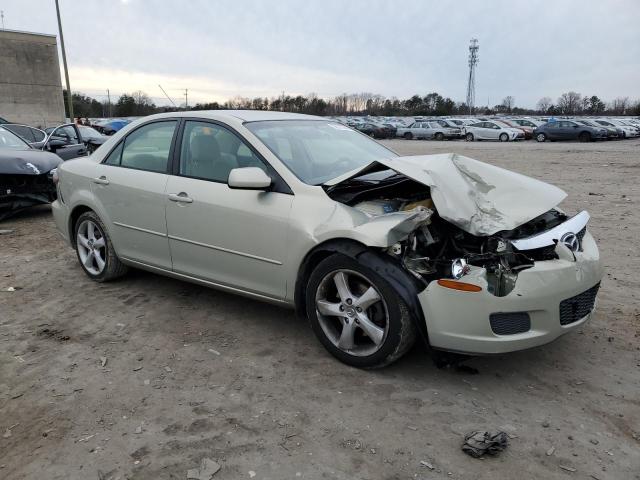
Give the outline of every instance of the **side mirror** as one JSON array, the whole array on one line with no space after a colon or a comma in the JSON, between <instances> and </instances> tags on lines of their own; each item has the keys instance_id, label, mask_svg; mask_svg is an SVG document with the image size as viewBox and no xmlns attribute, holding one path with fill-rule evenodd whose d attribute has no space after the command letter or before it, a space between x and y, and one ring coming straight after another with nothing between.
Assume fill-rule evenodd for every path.
<instances>
[{"instance_id":1,"label":"side mirror","mask_svg":"<svg viewBox=\"0 0 640 480\"><path fill-rule=\"evenodd\" d=\"M228 183L229 188L237 189L260 190L268 190L272 183L272 179L261 169L257 167L245 167L232 169L229 174Z\"/></svg>"}]
</instances>

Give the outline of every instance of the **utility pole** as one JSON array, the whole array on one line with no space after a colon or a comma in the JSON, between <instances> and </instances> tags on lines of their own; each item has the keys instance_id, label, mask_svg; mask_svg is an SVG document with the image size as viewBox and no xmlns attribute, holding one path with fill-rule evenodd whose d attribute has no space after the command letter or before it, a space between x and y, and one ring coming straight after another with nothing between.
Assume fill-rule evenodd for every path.
<instances>
[{"instance_id":1,"label":"utility pole","mask_svg":"<svg viewBox=\"0 0 640 480\"><path fill-rule=\"evenodd\" d=\"M188 110L188 89L185 88L185 110Z\"/></svg>"},{"instance_id":2,"label":"utility pole","mask_svg":"<svg viewBox=\"0 0 640 480\"><path fill-rule=\"evenodd\" d=\"M5 29L4 22L4 13L1 9L0 12L0 19L2 24L2 28L3 30Z\"/></svg>"},{"instance_id":3,"label":"utility pole","mask_svg":"<svg viewBox=\"0 0 640 480\"><path fill-rule=\"evenodd\" d=\"M467 89L467 98L466 102L469 110L469 115L473 114L473 110L475 101L475 68L479 61L478 54L479 47L477 39L473 38L470 42L468 63L469 67L469 73Z\"/></svg>"},{"instance_id":4,"label":"utility pole","mask_svg":"<svg viewBox=\"0 0 640 480\"><path fill-rule=\"evenodd\" d=\"M108 105L107 113L108 117L111 117L111 106L110 97L110 93L109 89L107 89Z\"/></svg>"},{"instance_id":5,"label":"utility pole","mask_svg":"<svg viewBox=\"0 0 640 480\"><path fill-rule=\"evenodd\" d=\"M178 108L175 103L168 95L161 85L159 83L158 87L162 90L163 93L166 97L173 105L176 109Z\"/></svg>"},{"instance_id":6,"label":"utility pole","mask_svg":"<svg viewBox=\"0 0 640 480\"><path fill-rule=\"evenodd\" d=\"M62 27L60 13L59 4L58 0L55 1L60 39L63 62L66 84L67 96L67 100L69 115L72 122L73 122L74 118L73 104L67 65L65 48Z\"/></svg>"}]
</instances>

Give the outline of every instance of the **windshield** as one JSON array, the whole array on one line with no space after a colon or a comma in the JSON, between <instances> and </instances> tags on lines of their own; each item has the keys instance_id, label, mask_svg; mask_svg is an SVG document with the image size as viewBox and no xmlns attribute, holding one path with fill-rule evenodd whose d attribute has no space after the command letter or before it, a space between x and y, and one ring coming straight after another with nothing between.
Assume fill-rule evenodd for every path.
<instances>
[{"instance_id":1,"label":"windshield","mask_svg":"<svg viewBox=\"0 0 640 480\"><path fill-rule=\"evenodd\" d=\"M246 127L254 134L301 180L309 185L319 185L353 170L363 167L377 160L398 156L394 152L365 136L341 124L327 121L294 120L290 121L262 121L245 123Z\"/></svg>"},{"instance_id":2,"label":"windshield","mask_svg":"<svg viewBox=\"0 0 640 480\"><path fill-rule=\"evenodd\" d=\"M30 148L28 144L16 135L9 131L4 128L0 127L0 148L3 148L15 150L29 150Z\"/></svg>"}]
</instances>

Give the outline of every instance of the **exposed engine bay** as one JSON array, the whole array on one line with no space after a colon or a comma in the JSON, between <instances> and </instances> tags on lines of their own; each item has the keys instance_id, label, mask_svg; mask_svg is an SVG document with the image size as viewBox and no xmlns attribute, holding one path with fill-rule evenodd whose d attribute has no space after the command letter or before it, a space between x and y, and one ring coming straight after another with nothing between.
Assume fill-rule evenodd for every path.
<instances>
[{"instance_id":1,"label":"exposed engine bay","mask_svg":"<svg viewBox=\"0 0 640 480\"><path fill-rule=\"evenodd\" d=\"M535 262L558 259L555 241L540 248L519 250L512 244L513 240L528 238L554 228L567 220L568 216L556 209L549 210L512 230L505 230L484 236L476 236L444 219L439 215L431 195L430 187L389 169L381 169L375 172L355 177L326 189L329 196L336 201L348 205L373 218L398 212L420 213L422 220L407 237L386 249L386 253L397 259L407 271L427 282L444 278L461 278L473 266L486 268L489 293L502 297L513 290L519 272L533 266Z\"/></svg>"}]
</instances>

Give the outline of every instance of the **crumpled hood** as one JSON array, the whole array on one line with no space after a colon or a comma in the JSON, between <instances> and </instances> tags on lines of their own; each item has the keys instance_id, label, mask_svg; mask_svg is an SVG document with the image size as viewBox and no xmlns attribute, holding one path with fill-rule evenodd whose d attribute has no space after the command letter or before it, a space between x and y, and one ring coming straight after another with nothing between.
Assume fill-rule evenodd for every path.
<instances>
[{"instance_id":1,"label":"crumpled hood","mask_svg":"<svg viewBox=\"0 0 640 480\"><path fill-rule=\"evenodd\" d=\"M53 153L37 150L20 150L0 149L0 174L25 175L37 175L47 173L58 166L62 163L62 159Z\"/></svg>"},{"instance_id":2,"label":"crumpled hood","mask_svg":"<svg viewBox=\"0 0 640 480\"><path fill-rule=\"evenodd\" d=\"M335 185L375 168L381 164L431 188L432 199L440 217L473 235L480 236L492 235L503 230L512 230L517 227L557 206L567 195L563 190L538 180L460 155L451 153L445 154L401 157L379 160L358 170L330 181L324 185Z\"/></svg>"}]
</instances>

